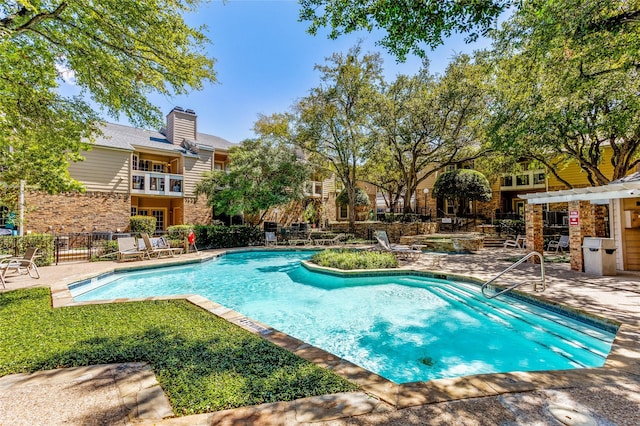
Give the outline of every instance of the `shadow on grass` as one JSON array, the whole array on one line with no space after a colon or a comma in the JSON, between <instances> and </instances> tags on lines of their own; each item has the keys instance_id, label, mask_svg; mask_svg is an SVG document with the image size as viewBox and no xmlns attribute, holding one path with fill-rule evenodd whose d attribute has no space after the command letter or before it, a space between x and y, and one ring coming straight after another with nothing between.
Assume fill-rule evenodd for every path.
<instances>
[{"instance_id":1,"label":"shadow on grass","mask_svg":"<svg viewBox=\"0 0 640 426\"><path fill-rule=\"evenodd\" d=\"M181 415L208 412L268 402L285 401L310 396L353 390L354 386L330 372L312 364L269 342L182 300L125 303L54 309L43 305L47 300L48 292L32 296L29 289L12 295L8 293L0 295L0 306L11 310L16 323L24 331L17 335L1 335L0 340L5 339L10 352L0 357L0 365L4 363L3 372L34 371L65 367L128 362L145 362L149 363L170 400L176 414ZM39 347L28 349L29 342L37 342ZM16 365L9 365L8 357L12 358Z\"/></svg>"}]
</instances>

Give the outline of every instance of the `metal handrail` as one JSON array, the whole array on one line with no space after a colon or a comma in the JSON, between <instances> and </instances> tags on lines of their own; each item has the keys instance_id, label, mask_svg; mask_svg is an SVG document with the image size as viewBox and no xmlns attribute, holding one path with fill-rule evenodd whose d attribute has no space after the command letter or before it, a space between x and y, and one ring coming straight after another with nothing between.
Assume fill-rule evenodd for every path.
<instances>
[{"instance_id":1,"label":"metal handrail","mask_svg":"<svg viewBox=\"0 0 640 426\"><path fill-rule=\"evenodd\" d=\"M542 288L541 292L546 289L546 284L544 268L544 262L543 255L538 252L533 251L529 253L509 267L482 285L481 290L483 296L490 299L512 290L517 287L521 285L528 283L524 282L517 283L495 294L488 296L490 295L485 294L485 288L501 276L506 273L510 271L524 262L530 258L534 256L538 257L540 261L541 273L541 280ZM534 280L534 291L538 292L537 287L538 282Z\"/></svg>"}]
</instances>

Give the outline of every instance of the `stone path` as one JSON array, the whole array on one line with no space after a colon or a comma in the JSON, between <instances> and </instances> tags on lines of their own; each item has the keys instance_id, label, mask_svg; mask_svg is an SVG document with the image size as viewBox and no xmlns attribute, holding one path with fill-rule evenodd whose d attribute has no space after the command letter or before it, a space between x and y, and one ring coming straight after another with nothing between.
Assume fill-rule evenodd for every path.
<instances>
[{"instance_id":1,"label":"stone path","mask_svg":"<svg viewBox=\"0 0 640 426\"><path fill-rule=\"evenodd\" d=\"M174 418L167 399L149 368L143 364L102 365L7 376L0 378L0 425L127 425L131 424L160 425L375 425L498 425L640 425L640 275L626 274L611 277L593 277L571 271L566 264L547 265L548 290L538 296L619 321L622 325L607 364L599 369L480 376L429 382L425 385L391 388L387 382L363 378L363 370L347 366L338 359L284 335L272 333L269 339L304 357L334 370L363 385L365 392L331 395L198 415ZM8 289L42 286L51 286L54 306L73 305L65 285L124 265L108 262L41 267L42 280L34 280L27 277L9 277ZM433 269L436 264L439 273L468 275L487 280L510 264L500 259L515 253L501 250L486 250L478 254L439 257L436 262L427 254L404 268ZM537 273L535 265L522 265L510 279L533 279ZM208 310L221 312L219 305L194 295L190 300ZM225 308L223 317L246 328L240 315ZM199 257L194 254L181 256L180 260L199 261L209 253ZM153 260L144 262L145 266L166 262ZM130 267L141 266L142 262L133 262Z\"/></svg>"}]
</instances>

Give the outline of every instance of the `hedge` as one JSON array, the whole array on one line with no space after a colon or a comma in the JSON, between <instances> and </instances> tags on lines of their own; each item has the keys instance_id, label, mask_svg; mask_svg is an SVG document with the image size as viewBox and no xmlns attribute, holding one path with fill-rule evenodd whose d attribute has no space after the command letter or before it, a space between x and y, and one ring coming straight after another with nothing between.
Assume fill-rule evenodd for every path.
<instances>
[{"instance_id":1,"label":"hedge","mask_svg":"<svg viewBox=\"0 0 640 426\"><path fill-rule=\"evenodd\" d=\"M0 253L5 254L9 254L15 256L23 256L29 247L36 247L38 250L34 261L37 266L44 266L51 265L54 261L54 236L50 234L31 234L23 236L6 236L0 237Z\"/></svg>"},{"instance_id":2,"label":"hedge","mask_svg":"<svg viewBox=\"0 0 640 426\"><path fill-rule=\"evenodd\" d=\"M188 229L193 229L196 236L196 246L201 249L220 248L241 247L259 245L264 245L264 232L260 227L246 226L231 226L209 225L194 225Z\"/></svg>"}]
</instances>

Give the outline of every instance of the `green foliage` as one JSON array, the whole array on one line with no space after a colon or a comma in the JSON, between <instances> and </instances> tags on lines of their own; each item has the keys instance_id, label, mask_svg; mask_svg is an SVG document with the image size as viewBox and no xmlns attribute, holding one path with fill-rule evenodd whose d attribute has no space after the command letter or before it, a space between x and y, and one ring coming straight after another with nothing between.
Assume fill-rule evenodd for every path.
<instances>
[{"instance_id":1,"label":"green foliage","mask_svg":"<svg viewBox=\"0 0 640 426\"><path fill-rule=\"evenodd\" d=\"M118 240L102 240L99 247L98 254L91 257L90 261L112 261L115 257L115 256L118 251Z\"/></svg>"},{"instance_id":2,"label":"green foliage","mask_svg":"<svg viewBox=\"0 0 640 426\"><path fill-rule=\"evenodd\" d=\"M386 253L371 251L366 251L347 249L328 249L314 254L310 261L321 266L345 270L366 269L377 269L398 268L398 262L394 255L390 253Z\"/></svg>"},{"instance_id":3,"label":"green foliage","mask_svg":"<svg viewBox=\"0 0 640 426\"><path fill-rule=\"evenodd\" d=\"M152 216L143 216L137 215L130 217L130 228L132 233L139 235L142 233L146 233L152 236L156 228L157 219Z\"/></svg>"},{"instance_id":4,"label":"green foliage","mask_svg":"<svg viewBox=\"0 0 640 426\"><path fill-rule=\"evenodd\" d=\"M0 317L12 320L0 322L0 376L15 373L98 364L148 361L177 415L189 415L270 402L287 401L310 396L356 390L355 386L326 369L321 368L257 336L182 300L137 302L52 309L48 289L39 288L0 293Z\"/></svg>"},{"instance_id":5,"label":"green foliage","mask_svg":"<svg viewBox=\"0 0 640 426\"><path fill-rule=\"evenodd\" d=\"M152 2L105 0L99 2L38 1L5 1L0 4L0 94L0 171L0 179L13 188L22 178L35 189L53 192L79 189L79 183L71 179L67 171L68 162L80 160L79 150L86 149L98 129L99 116L92 109L92 104L111 117L123 115L134 125L160 127L162 113L146 99L153 92L168 96L202 89L204 81L214 82L213 60L202 55L201 51L208 41L199 28L190 28L182 17L195 11L201 2L197 0L182 2L163 0ZM62 96L59 88L64 75L79 89L82 96Z\"/></svg>"},{"instance_id":6,"label":"green foliage","mask_svg":"<svg viewBox=\"0 0 640 426\"><path fill-rule=\"evenodd\" d=\"M310 160L327 168L342 182L349 197L349 219L351 231L355 228L355 210L352 197L359 179L358 172L359 165L365 162L372 148L373 141L369 136L369 125L373 98L382 82L382 62L379 54L362 54L360 45L356 45L345 55L336 53L327 59L327 65L316 65L316 69L320 71L322 84L312 90L308 96L300 100L295 107L296 113L296 142L308 155Z\"/></svg>"},{"instance_id":7,"label":"green foliage","mask_svg":"<svg viewBox=\"0 0 640 426\"><path fill-rule=\"evenodd\" d=\"M462 210L466 205L468 201L480 201L487 202L491 200L492 196L492 192L490 184L484 175L478 171L467 169L459 169L447 172L440 175L434 184L433 195L436 197L442 197L450 200L457 201L458 205Z\"/></svg>"},{"instance_id":8,"label":"green foliage","mask_svg":"<svg viewBox=\"0 0 640 426\"><path fill-rule=\"evenodd\" d=\"M377 186L386 195L389 207L396 207L401 197L407 200L415 194L419 184L441 169L452 164L460 164L478 158L487 151L483 145L482 124L487 113L486 103L488 90L484 83L486 70L482 54L473 58L467 55L459 55L453 59L443 76L433 75L425 68L413 77L399 75L393 83L384 86L376 98L375 107L371 110L374 140L378 141L365 168L371 183ZM412 212L411 203L404 203L404 213Z\"/></svg>"},{"instance_id":9,"label":"green foliage","mask_svg":"<svg viewBox=\"0 0 640 426\"><path fill-rule=\"evenodd\" d=\"M356 186L353 203L355 207L365 207L371 204L369 197L364 189ZM349 205L348 191L345 189L338 194L336 198L336 203L342 206Z\"/></svg>"},{"instance_id":10,"label":"green foliage","mask_svg":"<svg viewBox=\"0 0 640 426\"><path fill-rule=\"evenodd\" d=\"M44 266L51 265L54 261L54 256L55 252L54 241L55 237L50 234L30 234L23 236L4 236L0 237L0 253L5 254L10 254L14 256L23 256L28 248L35 247L38 249L34 261L37 266Z\"/></svg>"},{"instance_id":11,"label":"green foliage","mask_svg":"<svg viewBox=\"0 0 640 426\"><path fill-rule=\"evenodd\" d=\"M245 140L238 146L231 148L229 154L230 166L228 171L216 171L206 174L203 180L196 185L195 194L206 196L209 205L213 207L217 214L227 214L231 216L244 214L245 219L256 225L262 222L264 216L270 207L287 204L291 201L301 199L303 195L304 183L309 177L309 167L299 159L291 146L281 143L273 135L262 135L260 139Z\"/></svg>"},{"instance_id":12,"label":"green foliage","mask_svg":"<svg viewBox=\"0 0 640 426\"><path fill-rule=\"evenodd\" d=\"M194 225L188 224L183 224L181 225L175 225L167 227L167 234L170 239L175 240L179 240L183 241L187 240L189 232L194 229Z\"/></svg>"},{"instance_id":13,"label":"green foliage","mask_svg":"<svg viewBox=\"0 0 640 426\"><path fill-rule=\"evenodd\" d=\"M508 0L486 0L468 1L446 0L426 0L418 2L410 2L379 0L370 1L356 0L300 0L300 20L311 21L308 32L315 35L320 28L330 26L329 38L335 39L341 35L362 30L371 31L375 29L385 30L386 34L378 43L403 61L409 53L426 56L423 44L433 48L443 43L444 39L455 33L467 33L466 41L473 41L481 34L486 36L501 13L516 2Z\"/></svg>"},{"instance_id":14,"label":"green foliage","mask_svg":"<svg viewBox=\"0 0 640 426\"><path fill-rule=\"evenodd\" d=\"M242 247L260 245L264 244L264 231L258 227L248 226L226 226L204 225L197 225L193 227L196 237L196 243L199 248L221 248Z\"/></svg>"},{"instance_id":15,"label":"green foliage","mask_svg":"<svg viewBox=\"0 0 640 426\"><path fill-rule=\"evenodd\" d=\"M496 64L494 97L489 134L496 149L512 157L536 162L545 166L570 188L570 182L563 181L557 173L569 162L580 165L591 185L603 185L624 176L640 162L640 81L637 76L640 59L640 26L636 18L640 12L638 1L599 1L559 0L542 2L524 2L496 35L493 52ZM610 160L604 158L605 147L610 147L613 156ZM613 167L613 173L603 172L605 161Z\"/></svg>"}]
</instances>

